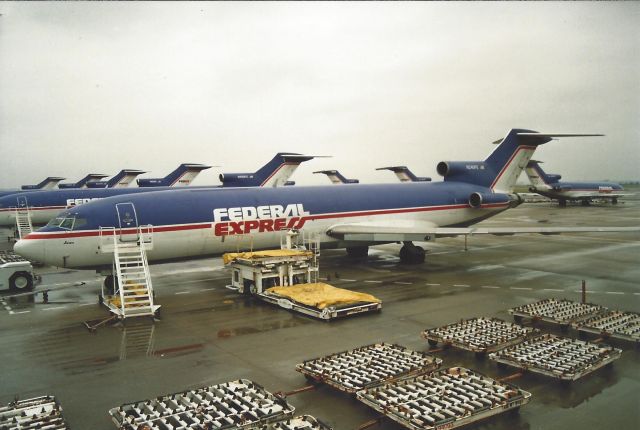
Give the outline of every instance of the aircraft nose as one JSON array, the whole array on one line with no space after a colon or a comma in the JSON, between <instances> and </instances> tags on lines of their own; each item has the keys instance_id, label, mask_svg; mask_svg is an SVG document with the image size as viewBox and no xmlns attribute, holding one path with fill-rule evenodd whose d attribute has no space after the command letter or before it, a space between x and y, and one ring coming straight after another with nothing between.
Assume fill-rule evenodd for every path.
<instances>
[{"instance_id":1,"label":"aircraft nose","mask_svg":"<svg viewBox=\"0 0 640 430\"><path fill-rule=\"evenodd\" d=\"M42 240L34 239L25 239L18 240L18 241L14 246L14 252L19 255L31 261L45 262L45 248L44 244Z\"/></svg>"}]
</instances>

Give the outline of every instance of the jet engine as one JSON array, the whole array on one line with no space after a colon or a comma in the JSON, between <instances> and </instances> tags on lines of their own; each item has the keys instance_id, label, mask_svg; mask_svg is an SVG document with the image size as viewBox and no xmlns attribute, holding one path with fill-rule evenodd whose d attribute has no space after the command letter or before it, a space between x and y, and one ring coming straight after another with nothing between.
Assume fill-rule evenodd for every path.
<instances>
[{"instance_id":1,"label":"jet engine","mask_svg":"<svg viewBox=\"0 0 640 430\"><path fill-rule=\"evenodd\" d=\"M517 194L491 193L485 193L475 192L470 194L468 201L470 207L475 208L480 208L483 204L487 204L504 203L508 202L511 208L517 206L523 202L523 199Z\"/></svg>"}]
</instances>

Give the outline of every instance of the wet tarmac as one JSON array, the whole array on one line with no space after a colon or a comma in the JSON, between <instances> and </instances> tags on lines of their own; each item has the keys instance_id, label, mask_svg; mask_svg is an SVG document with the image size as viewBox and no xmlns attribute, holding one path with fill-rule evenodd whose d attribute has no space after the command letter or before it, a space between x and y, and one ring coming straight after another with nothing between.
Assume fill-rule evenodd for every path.
<instances>
[{"instance_id":1,"label":"wet tarmac","mask_svg":"<svg viewBox=\"0 0 640 430\"><path fill-rule=\"evenodd\" d=\"M640 234L590 234L553 236L471 237L465 252L463 238L442 239L428 245L427 263L416 266L399 265L398 244L373 247L366 262L348 262L342 250L322 251L320 274L335 286L371 293L383 300L383 311L328 323L298 315L225 289L229 275L218 258L151 267L157 303L162 305L161 320L139 319L89 332L81 322L107 316L107 310L96 303L102 279L94 273L38 268L44 279L38 289L53 287L46 305L39 294L36 298L0 296L0 403L47 394L55 395L63 407L66 420L72 429L115 429L106 411L121 404L241 378L253 379L271 392L292 390L308 384L303 375L294 370L298 362L376 342L393 342L422 352L430 348L420 335L423 330L474 316L498 317L512 322L508 308L550 297L579 301L581 280L587 281L588 301L617 309L640 312ZM532 393L532 401L517 414L507 414L467 427L477 429L564 429L637 428L640 423L640 348L627 342L613 342L624 351L620 360L573 383L565 383L529 373L511 382ZM629 199L618 205L561 208L549 203L525 204L482 223L486 226L587 225L637 226L640 219L640 199ZM328 386L288 397L299 413L312 414L337 429L353 429L378 416L372 409ZM515 373L468 352L449 349L435 353L448 366L463 365L496 378ZM563 334L553 326L540 324L542 331L579 337L573 329ZM373 428L395 430L402 428L388 419Z\"/></svg>"}]
</instances>

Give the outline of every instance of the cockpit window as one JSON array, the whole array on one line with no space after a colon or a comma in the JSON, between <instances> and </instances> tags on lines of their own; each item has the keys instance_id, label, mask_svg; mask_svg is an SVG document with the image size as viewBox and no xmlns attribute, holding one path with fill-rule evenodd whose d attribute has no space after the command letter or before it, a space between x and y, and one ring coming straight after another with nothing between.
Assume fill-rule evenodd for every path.
<instances>
[{"instance_id":1,"label":"cockpit window","mask_svg":"<svg viewBox=\"0 0 640 430\"><path fill-rule=\"evenodd\" d=\"M73 228L75 218L64 218L62 222L60 223L59 228L70 230L74 229Z\"/></svg>"},{"instance_id":2,"label":"cockpit window","mask_svg":"<svg viewBox=\"0 0 640 430\"><path fill-rule=\"evenodd\" d=\"M54 218L50 220L47 225L49 227L57 227L61 224L64 219L65 218Z\"/></svg>"},{"instance_id":3,"label":"cockpit window","mask_svg":"<svg viewBox=\"0 0 640 430\"><path fill-rule=\"evenodd\" d=\"M75 222L73 226L73 229L77 229L87 224L87 220L84 218L75 218Z\"/></svg>"}]
</instances>

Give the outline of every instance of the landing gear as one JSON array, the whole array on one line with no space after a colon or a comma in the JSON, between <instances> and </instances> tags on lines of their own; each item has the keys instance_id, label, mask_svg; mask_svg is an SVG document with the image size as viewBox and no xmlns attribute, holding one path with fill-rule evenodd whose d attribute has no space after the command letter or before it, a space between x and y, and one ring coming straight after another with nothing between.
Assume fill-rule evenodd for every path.
<instances>
[{"instance_id":1,"label":"landing gear","mask_svg":"<svg viewBox=\"0 0 640 430\"><path fill-rule=\"evenodd\" d=\"M614 197L611 202L614 206L615 205L618 203L618 199L615 197Z\"/></svg>"},{"instance_id":2,"label":"landing gear","mask_svg":"<svg viewBox=\"0 0 640 430\"><path fill-rule=\"evenodd\" d=\"M117 280L116 276L112 275L107 275L105 278L103 285L104 287L104 294L110 296L115 294L116 284L117 284Z\"/></svg>"},{"instance_id":3,"label":"landing gear","mask_svg":"<svg viewBox=\"0 0 640 430\"><path fill-rule=\"evenodd\" d=\"M567 205L567 201L564 199L559 199L558 202L560 207L566 207Z\"/></svg>"},{"instance_id":4,"label":"landing gear","mask_svg":"<svg viewBox=\"0 0 640 430\"><path fill-rule=\"evenodd\" d=\"M407 264L419 264L424 263L425 259L425 251L422 247L414 245L412 242L405 242L400 251L400 262Z\"/></svg>"},{"instance_id":5,"label":"landing gear","mask_svg":"<svg viewBox=\"0 0 640 430\"><path fill-rule=\"evenodd\" d=\"M352 259L363 259L367 257L368 253L368 246L359 246L357 247L347 247L346 249L348 257Z\"/></svg>"},{"instance_id":6,"label":"landing gear","mask_svg":"<svg viewBox=\"0 0 640 430\"><path fill-rule=\"evenodd\" d=\"M581 204L583 206L589 206L590 204L589 200L585 200L587 199L583 200L582 199Z\"/></svg>"}]
</instances>

